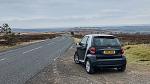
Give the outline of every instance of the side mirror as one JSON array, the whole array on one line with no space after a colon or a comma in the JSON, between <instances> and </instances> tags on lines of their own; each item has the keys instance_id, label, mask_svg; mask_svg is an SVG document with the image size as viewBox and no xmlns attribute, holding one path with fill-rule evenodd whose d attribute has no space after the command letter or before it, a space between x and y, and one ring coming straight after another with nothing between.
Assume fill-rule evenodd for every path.
<instances>
[{"instance_id":1,"label":"side mirror","mask_svg":"<svg viewBox=\"0 0 150 84\"><path fill-rule=\"evenodd\" d=\"M80 42L75 44L78 45L82 46L83 44Z\"/></svg>"},{"instance_id":2,"label":"side mirror","mask_svg":"<svg viewBox=\"0 0 150 84\"><path fill-rule=\"evenodd\" d=\"M87 44L83 44L80 42L78 43L75 44L77 45L81 45L79 46L87 47Z\"/></svg>"},{"instance_id":3,"label":"side mirror","mask_svg":"<svg viewBox=\"0 0 150 84\"><path fill-rule=\"evenodd\" d=\"M80 46L83 45L80 41L79 44Z\"/></svg>"},{"instance_id":4,"label":"side mirror","mask_svg":"<svg viewBox=\"0 0 150 84\"><path fill-rule=\"evenodd\" d=\"M79 45L79 43L76 43L76 45Z\"/></svg>"}]
</instances>

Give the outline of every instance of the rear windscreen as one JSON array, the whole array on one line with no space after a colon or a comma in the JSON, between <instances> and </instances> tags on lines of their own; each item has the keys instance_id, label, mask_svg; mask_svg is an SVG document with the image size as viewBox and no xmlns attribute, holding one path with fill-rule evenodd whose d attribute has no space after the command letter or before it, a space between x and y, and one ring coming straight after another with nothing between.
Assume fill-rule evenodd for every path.
<instances>
[{"instance_id":1,"label":"rear windscreen","mask_svg":"<svg viewBox=\"0 0 150 84\"><path fill-rule=\"evenodd\" d=\"M119 40L117 38L113 37L94 37L93 42L95 46L121 46Z\"/></svg>"}]
</instances>

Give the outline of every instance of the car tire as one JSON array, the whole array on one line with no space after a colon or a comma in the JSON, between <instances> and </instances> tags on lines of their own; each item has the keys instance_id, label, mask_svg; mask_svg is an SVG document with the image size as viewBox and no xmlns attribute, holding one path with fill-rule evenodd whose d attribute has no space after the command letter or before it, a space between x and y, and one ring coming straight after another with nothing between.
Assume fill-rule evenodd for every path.
<instances>
[{"instance_id":1,"label":"car tire","mask_svg":"<svg viewBox=\"0 0 150 84\"><path fill-rule=\"evenodd\" d=\"M75 52L74 57L74 61L76 64L80 64L79 59L77 52Z\"/></svg>"},{"instance_id":2,"label":"car tire","mask_svg":"<svg viewBox=\"0 0 150 84\"><path fill-rule=\"evenodd\" d=\"M122 66L117 68L118 71L123 72L126 70L126 65L124 65Z\"/></svg>"},{"instance_id":3,"label":"car tire","mask_svg":"<svg viewBox=\"0 0 150 84\"><path fill-rule=\"evenodd\" d=\"M85 63L85 68L87 73L89 74L93 74L94 73L94 69L92 65L90 60L88 58Z\"/></svg>"}]
</instances>

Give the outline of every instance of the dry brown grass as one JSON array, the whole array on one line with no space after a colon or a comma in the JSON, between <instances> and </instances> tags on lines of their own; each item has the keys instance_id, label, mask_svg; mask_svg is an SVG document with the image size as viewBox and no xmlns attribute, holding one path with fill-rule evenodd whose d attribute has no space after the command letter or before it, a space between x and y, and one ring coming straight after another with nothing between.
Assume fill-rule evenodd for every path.
<instances>
[{"instance_id":1,"label":"dry brown grass","mask_svg":"<svg viewBox=\"0 0 150 84\"><path fill-rule=\"evenodd\" d=\"M82 40L78 38L74 38L74 42L77 43L78 43Z\"/></svg>"},{"instance_id":2,"label":"dry brown grass","mask_svg":"<svg viewBox=\"0 0 150 84\"><path fill-rule=\"evenodd\" d=\"M43 40L35 40L27 42L23 42L17 43L17 44L12 46L6 45L1 45L0 47L0 51L4 51L10 49L16 48L20 46L24 46L35 43L45 41Z\"/></svg>"}]
</instances>

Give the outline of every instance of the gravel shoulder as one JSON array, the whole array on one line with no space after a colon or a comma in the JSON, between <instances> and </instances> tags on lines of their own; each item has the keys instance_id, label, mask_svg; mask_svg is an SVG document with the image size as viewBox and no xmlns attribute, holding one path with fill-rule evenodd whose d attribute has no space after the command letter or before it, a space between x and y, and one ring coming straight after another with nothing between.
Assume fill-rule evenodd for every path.
<instances>
[{"instance_id":1,"label":"gravel shoulder","mask_svg":"<svg viewBox=\"0 0 150 84\"><path fill-rule=\"evenodd\" d=\"M25 83L28 84L150 84L150 66L145 66L137 64L128 64L127 66L127 70L124 72L118 72L117 70L111 69L97 70L97 72L96 73L91 75L87 74L84 68L84 66L80 65L74 63L73 58L74 53L75 49L75 48L72 47L62 56L54 61L53 63L46 67L40 72L32 78Z\"/></svg>"}]
</instances>

